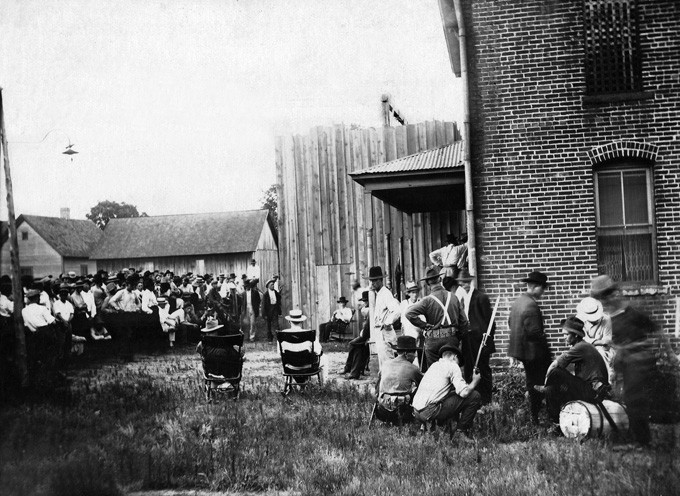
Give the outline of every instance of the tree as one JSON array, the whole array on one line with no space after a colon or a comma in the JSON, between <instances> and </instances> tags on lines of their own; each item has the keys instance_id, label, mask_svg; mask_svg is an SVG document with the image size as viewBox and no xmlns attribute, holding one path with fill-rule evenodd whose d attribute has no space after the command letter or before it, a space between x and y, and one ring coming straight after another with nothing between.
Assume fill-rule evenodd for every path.
<instances>
[{"instance_id":1,"label":"tree","mask_svg":"<svg viewBox=\"0 0 680 496\"><path fill-rule=\"evenodd\" d=\"M122 218L145 217L149 216L145 212L139 213L137 207L133 205L124 202L120 203L106 200L107 201L101 201L91 209L89 214L86 214L86 218L94 222L99 228L103 230L110 220L114 218Z\"/></svg>"},{"instance_id":2,"label":"tree","mask_svg":"<svg viewBox=\"0 0 680 496\"><path fill-rule=\"evenodd\" d=\"M276 186L276 184L272 184L267 190L264 190L260 199L263 209L267 209L274 223L275 229L278 230L278 196Z\"/></svg>"}]
</instances>

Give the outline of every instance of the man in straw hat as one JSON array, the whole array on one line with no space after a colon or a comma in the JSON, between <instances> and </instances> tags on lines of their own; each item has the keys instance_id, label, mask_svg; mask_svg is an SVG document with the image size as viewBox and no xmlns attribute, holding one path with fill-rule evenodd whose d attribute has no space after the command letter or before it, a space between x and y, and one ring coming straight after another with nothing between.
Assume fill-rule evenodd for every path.
<instances>
[{"instance_id":1,"label":"man in straw hat","mask_svg":"<svg viewBox=\"0 0 680 496\"><path fill-rule=\"evenodd\" d=\"M307 318L300 309L292 309L285 318L290 324L290 328L279 331L280 333L305 331L306 329L301 326L307 319ZM281 351L291 351L295 352L309 349L308 342L299 343L281 342ZM324 357L322 357L322 348L317 334L316 339L313 344L312 351L317 355L324 359L320 360L320 369L328 370L325 367L327 364ZM293 377L299 383L303 383L307 382L309 378L305 376ZM322 376L326 373L322 372Z\"/></svg>"},{"instance_id":2,"label":"man in straw hat","mask_svg":"<svg viewBox=\"0 0 680 496\"><path fill-rule=\"evenodd\" d=\"M326 343L329 339L331 333L341 326L347 326L352 318L352 310L347 307L348 300L344 296L340 296L336 302L337 306L331 317L330 321L319 325L320 341Z\"/></svg>"},{"instance_id":3,"label":"man in straw hat","mask_svg":"<svg viewBox=\"0 0 680 496\"><path fill-rule=\"evenodd\" d=\"M612 364L614 355L614 351L611 346L612 336L611 319L604 313L602 305L600 301L592 297L587 297L578 303L576 310L576 317L584 322L584 329L585 333L584 340L594 346L604 359L609 372L609 380L611 384L614 379Z\"/></svg>"},{"instance_id":4,"label":"man in straw hat","mask_svg":"<svg viewBox=\"0 0 680 496\"><path fill-rule=\"evenodd\" d=\"M267 335L269 342L273 341L272 327L275 326L277 330L279 327L279 317L282 313L281 308L281 294L274 288L275 282L272 278L266 282L265 287L266 289L262 299L263 316L267 324Z\"/></svg>"},{"instance_id":5,"label":"man in straw hat","mask_svg":"<svg viewBox=\"0 0 680 496\"><path fill-rule=\"evenodd\" d=\"M378 375L377 392L378 401L376 409L376 418L385 422L398 423L410 422L412 418L412 409L411 405L412 397L422 379L422 375L418 368L413 363L418 349L415 337L402 335L398 337L396 345L391 346L396 353L396 357L383 363L383 367Z\"/></svg>"},{"instance_id":6,"label":"man in straw hat","mask_svg":"<svg viewBox=\"0 0 680 496\"><path fill-rule=\"evenodd\" d=\"M602 303L604 312L611 318L612 330L612 345L616 353L613 360L613 367L617 382L623 381L623 399L629 419L630 429L635 441L641 445L648 445L650 441L650 433L649 420L651 396L651 382L656 370L656 361L650 339L656 332L656 327L649 317L622 300L618 286L608 275L602 275L592 279L590 295ZM667 398L657 398L657 401L663 401Z\"/></svg>"},{"instance_id":7,"label":"man in straw hat","mask_svg":"<svg viewBox=\"0 0 680 496\"><path fill-rule=\"evenodd\" d=\"M458 273L457 280L459 286L457 290L461 295L462 306L470 324L470 332L463 336L462 347L465 356L464 375L466 382L472 380L474 366L485 334L487 332L493 311L489 298L485 293L472 286L473 278L465 267ZM494 340L495 326L494 322L480 356L478 366L481 377L481 381L476 389L480 394L484 405L491 403L493 384L492 371L490 365L491 354L496 351Z\"/></svg>"},{"instance_id":8,"label":"man in straw hat","mask_svg":"<svg viewBox=\"0 0 680 496\"><path fill-rule=\"evenodd\" d=\"M457 337L466 334L469 330L469 323L457 298L451 293L445 290L440 281L439 271L434 267L429 267L423 279L430 288L430 294L409 308L406 315L407 319L415 326L423 330L424 338L424 362L422 370L426 371L429 366L437 361L439 357L439 351L444 344L453 344L459 341ZM424 317L424 322L420 316Z\"/></svg>"},{"instance_id":9,"label":"man in straw hat","mask_svg":"<svg viewBox=\"0 0 680 496\"><path fill-rule=\"evenodd\" d=\"M533 387L537 385L544 386L545 376L550 363L550 352L544 328L543 316L538 304L548 285L547 276L541 272L535 271L522 280L526 285L526 291L514 301L511 307L509 316L510 338L508 355L522 363L524 367L526 379L526 387L529 397L532 421L538 425L543 394Z\"/></svg>"},{"instance_id":10,"label":"man in straw hat","mask_svg":"<svg viewBox=\"0 0 680 496\"><path fill-rule=\"evenodd\" d=\"M414 417L421 422L437 421L440 425L459 416L457 427L458 436L461 441L467 443L474 442L468 432L472 425L476 414L481 405L481 396L475 389L479 383L481 376L475 372L472 380L469 384L464 380L460 366L463 364L463 354L457 343L447 343L441 347L439 351L440 359L429 367L422 380L413 400Z\"/></svg>"},{"instance_id":11,"label":"man in straw hat","mask_svg":"<svg viewBox=\"0 0 680 496\"><path fill-rule=\"evenodd\" d=\"M392 359L393 355L390 344L396 344L397 336L393 326L400 318L399 302L383 284L384 275L381 266L374 266L369 269L369 274L370 288L375 292L374 319L371 337L375 343L380 369L385 360Z\"/></svg>"},{"instance_id":12,"label":"man in straw hat","mask_svg":"<svg viewBox=\"0 0 680 496\"><path fill-rule=\"evenodd\" d=\"M559 416L562 406L568 402L580 400L593 403L604 398L609 388L607 368L603 359L594 346L584 341L584 323L576 317L570 317L562 321L561 325L565 335L565 341L570 348L556 359L549 367L544 387L536 386L536 388L544 390L549 418L554 424L559 424ZM574 375L567 369L570 365L574 365Z\"/></svg>"}]
</instances>

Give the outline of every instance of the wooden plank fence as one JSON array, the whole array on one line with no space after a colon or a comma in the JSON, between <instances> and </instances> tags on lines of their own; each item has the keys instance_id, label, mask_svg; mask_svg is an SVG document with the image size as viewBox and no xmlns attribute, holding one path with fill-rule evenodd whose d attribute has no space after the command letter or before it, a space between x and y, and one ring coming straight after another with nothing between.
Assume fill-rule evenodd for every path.
<instances>
[{"instance_id":1,"label":"wooden plank fence","mask_svg":"<svg viewBox=\"0 0 680 496\"><path fill-rule=\"evenodd\" d=\"M454 122L430 121L406 126L363 129L352 129L342 125L312 128L308 134L276 137L276 158L279 225L279 248L282 282L282 299L284 313L293 308L300 308L310 319L308 326L314 328L329 319L341 294L351 300L351 284L357 278L364 288L367 284L366 278L370 265L381 265L389 277L388 282L393 284L395 271L398 265L403 273L401 288L392 288L395 293L403 291L403 282L420 277L429 263L428 253L441 245L447 233L461 234L465 230L464 211L448 211L444 205L439 212L407 214L365 193L364 188L350 178L349 173L412 154L446 145L462 138ZM356 335L359 328L357 319L354 331Z\"/></svg>"}]
</instances>

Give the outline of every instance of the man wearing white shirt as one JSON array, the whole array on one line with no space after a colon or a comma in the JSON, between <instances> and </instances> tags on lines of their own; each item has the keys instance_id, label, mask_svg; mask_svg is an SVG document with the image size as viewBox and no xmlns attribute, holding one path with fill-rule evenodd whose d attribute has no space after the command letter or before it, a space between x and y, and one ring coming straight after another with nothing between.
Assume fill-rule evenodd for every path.
<instances>
[{"instance_id":1,"label":"man wearing white shirt","mask_svg":"<svg viewBox=\"0 0 680 496\"><path fill-rule=\"evenodd\" d=\"M252 284L257 285L261 277L261 273L260 268L255 259L251 259L251 265L249 265L246 272L247 280Z\"/></svg>"},{"instance_id":2,"label":"man wearing white shirt","mask_svg":"<svg viewBox=\"0 0 680 496\"><path fill-rule=\"evenodd\" d=\"M459 270L463 266L465 259L465 255L467 252L467 247L465 243L458 244L457 238L451 234L447 234L447 245L430 253L429 257L432 263L445 269L446 271L445 277L455 278Z\"/></svg>"},{"instance_id":3,"label":"man wearing white shirt","mask_svg":"<svg viewBox=\"0 0 680 496\"><path fill-rule=\"evenodd\" d=\"M397 337L393 324L400 319L400 309L399 302L383 284L384 277L381 266L376 266L369 269L369 279L372 290L376 293L375 300L373 329L372 327L371 338L375 343L379 361L379 366L382 370L382 363L387 360L393 358L392 345L396 345Z\"/></svg>"},{"instance_id":4,"label":"man wearing white shirt","mask_svg":"<svg viewBox=\"0 0 680 496\"><path fill-rule=\"evenodd\" d=\"M9 299L9 296L12 295L12 288L11 284L6 284L2 283L4 284L0 284L0 317L8 318L12 316L14 309L14 305L13 301Z\"/></svg>"},{"instance_id":5,"label":"man wearing white shirt","mask_svg":"<svg viewBox=\"0 0 680 496\"><path fill-rule=\"evenodd\" d=\"M83 283L83 289L81 294L87 306L87 310L89 318L95 318L97 311L94 296L91 290L91 285L89 280L85 280Z\"/></svg>"},{"instance_id":6,"label":"man wearing white shirt","mask_svg":"<svg viewBox=\"0 0 680 496\"><path fill-rule=\"evenodd\" d=\"M32 289L27 292L26 297L28 301L28 305L22 310L22 316L24 321L24 325L33 333L35 333L41 328L56 322L54 317L47 308L39 304L40 294L39 290Z\"/></svg>"},{"instance_id":7,"label":"man wearing white shirt","mask_svg":"<svg viewBox=\"0 0 680 496\"><path fill-rule=\"evenodd\" d=\"M340 326L347 326L351 320L353 315L352 309L346 307L348 300L342 295L337 301L337 308L332 315L330 321L319 325L320 342L326 342L329 340L330 334Z\"/></svg>"}]
</instances>

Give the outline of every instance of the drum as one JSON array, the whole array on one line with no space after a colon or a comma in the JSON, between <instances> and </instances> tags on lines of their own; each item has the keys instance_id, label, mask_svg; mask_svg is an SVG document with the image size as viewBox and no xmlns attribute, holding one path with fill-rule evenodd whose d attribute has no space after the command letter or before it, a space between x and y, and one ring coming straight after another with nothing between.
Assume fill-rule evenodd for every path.
<instances>
[{"instance_id":1,"label":"drum","mask_svg":"<svg viewBox=\"0 0 680 496\"><path fill-rule=\"evenodd\" d=\"M602 412L599 406L583 401L575 401L565 404L561 410L559 420L560 428L565 437L569 438L598 437L610 435L614 429ZM627 431L629 426L627 414L623 406L613 401L605 400L601 403L617 427L618 431Z\"/></svg>"}]
</instances>

